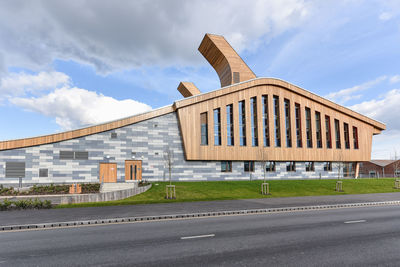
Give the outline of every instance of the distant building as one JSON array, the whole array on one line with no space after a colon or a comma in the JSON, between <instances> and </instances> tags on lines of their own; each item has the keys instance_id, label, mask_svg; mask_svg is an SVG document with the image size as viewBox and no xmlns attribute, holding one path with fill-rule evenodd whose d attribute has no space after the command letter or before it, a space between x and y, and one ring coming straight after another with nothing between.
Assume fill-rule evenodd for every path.
<instances>
[{"instance_id":1,"label":"distant building","mask_svg":"<svg viewBox=\"0 0 400 267\"><path fill-rule=\"evenodd\" d=\"M0 183L16 183L19 177L23 177L25 183L117 182L146 179L151 181L164 180L168 175L165 159L167 151L173 152L172 179L183 181L208 180L238 180L263 179L265 170L268 179L285 179L358 177L359 163L370 160L372 137L386 128L384 124L280 79L257 77L236 52L222 36L206 34L199 48L200 52L217 72L222 88L203 94L192 82L181 82L177 88L185 98L164 107L126 118L81 129L44 136L0 142Z\"/></svg>"},{"instance_id":2,"label":"distant building","mask_svg":"<svg viewBox=\"0 0 400 267\"><path fill-rule=\"evenodd\" d=\"M363 177L400 177L400 160L373 160L366 162L362 162L360 165L360 176Z\"/></svg>"}]
</instances>

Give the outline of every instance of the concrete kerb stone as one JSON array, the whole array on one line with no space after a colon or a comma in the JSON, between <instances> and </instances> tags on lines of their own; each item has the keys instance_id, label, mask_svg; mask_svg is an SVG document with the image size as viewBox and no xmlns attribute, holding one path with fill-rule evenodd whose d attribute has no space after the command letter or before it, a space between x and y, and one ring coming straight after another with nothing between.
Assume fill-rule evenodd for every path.
<instances>
[{"instance_id":1,"label":"concrete kerb stone","mask_svg":"<svg viewBox=\"0 0 400 267\"><path fill-rule=\"evenodd\" d=\"M149 216L137 217L115 218L103 219L62 222L44 223L34 224L16 225L0 226L0 231L14 231L30 229L48 229L62 227L70 227L86 225L93 225L117 223L140 222L147 221L164 220L177 219L201 217L211 217L235 215L256 214L261 214L283 212L330 209L345 208L358 207L392 205L400 205L400 201L385 201L383 202L351 203L347 204L322 205L312 206L290 207L259 209L241 210L225 211L207 212L197 213L179 214L165 215Z\"/></svg>"}]
</instances>

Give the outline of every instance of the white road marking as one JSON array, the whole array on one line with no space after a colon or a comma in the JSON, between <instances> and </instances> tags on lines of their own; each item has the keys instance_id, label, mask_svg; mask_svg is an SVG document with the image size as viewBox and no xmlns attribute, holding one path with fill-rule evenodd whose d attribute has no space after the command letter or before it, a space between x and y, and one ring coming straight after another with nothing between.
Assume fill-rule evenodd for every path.
<instances>
[{"instance_id":1,"label":"white road marking","mask_svg":"<svg viewBox=\"0 0 400 267\"><path fill-rule=\"evenodd\" d=\"M203 238L209 237L213 237L216 235L214 234L207 234L209 235L205 235L191 236L181 237L182 240L187 239Z\"/></svg>"},{"instance_id":2,"label":"white road marking","mask_svg":"<svg viewBox=\"0 0 400 267\"><path fill-rule=\"evenodd\" d=\"M367 221L365 220L356 220L354 221L349 221L343 222L347 224L358 223L362 223Z\"/></svg>"}]
</instances>

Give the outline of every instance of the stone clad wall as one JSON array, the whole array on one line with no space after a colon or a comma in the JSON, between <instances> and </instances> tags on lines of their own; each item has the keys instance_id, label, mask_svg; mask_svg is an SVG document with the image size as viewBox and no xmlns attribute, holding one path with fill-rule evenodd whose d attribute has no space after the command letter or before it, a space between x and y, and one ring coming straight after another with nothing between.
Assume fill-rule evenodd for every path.
<instances>
[{"instance_id":1,"label":"stone clad wall","mask_svg":"<svg viewBox=\"0 0 400 267\"><path fill-rule=\"evenodd\" d=\"M0 151L0 184L18 184L18 178L5 178L5 161L12 161L26 162L26 169L24 183L61 183L84 182L99 182L99 162L117 163L117 181L124 181L125 169L125 160L142 160L142 174L144 180L155 181L168 180L168 174L163 157L163 153L168 147L174 151L174 164L172 178L176 180L236 180L263 179L262 162L256 162L255 173L244 172L243 161L232 162L232 172L221 172L221 163L217 161L185 161L182 142L180 135L177 117L175 113L172 113L110 131L57 143L25 148L4 151ZM319 173L324 178L334 178L338 174L333 163L333 172L323 172L323 163L315 162L315 172L306 172L304 162L296 162L296 172L286 172L286 162L276 162L276 172L267 173L268 178L284 179L293 178L319 178ZM72 151L89 151L89 160L60 160L59 153L64 150ZM39 168L48 168L50 177L39 177ZM117 133L117 139L111 139L111 132Z\"/></svg>"}]
</instances>

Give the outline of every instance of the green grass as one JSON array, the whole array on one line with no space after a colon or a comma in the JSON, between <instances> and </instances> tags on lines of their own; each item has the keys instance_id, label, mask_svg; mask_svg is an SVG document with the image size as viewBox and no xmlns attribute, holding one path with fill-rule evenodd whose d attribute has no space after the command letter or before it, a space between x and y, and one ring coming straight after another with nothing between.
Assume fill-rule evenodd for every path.
<instances>
[{"instance_id":1,"label":"green grass","mask_svg":"<svg viewBox=\"0 0 400 267\"><path fill-rule=\"evenodd\" d=\"M394 192L400 192L400 190L394 189L394 178L364 179L342 179L344 192L335 192L336 179L324 180L273 180L267 181L270 186L271 195L265 196L260 194L261 185L262 181L237 181L195 182L174 182L176 189L177 199L173 200L165 200L165 186L169 183L163 182L153 183L152 188L141 194L121 200L95 203L83 203L77 204L59 205L58 208L83 207L126 205L157 203L203 201L220 200L247 199L284 197L309 196L328 195L360 194Z\"/></svg>"}]
</instances>

